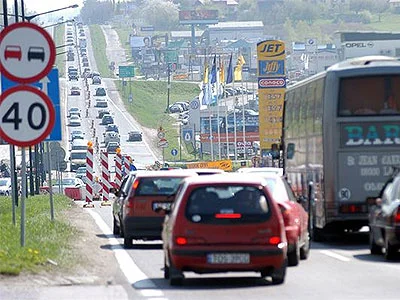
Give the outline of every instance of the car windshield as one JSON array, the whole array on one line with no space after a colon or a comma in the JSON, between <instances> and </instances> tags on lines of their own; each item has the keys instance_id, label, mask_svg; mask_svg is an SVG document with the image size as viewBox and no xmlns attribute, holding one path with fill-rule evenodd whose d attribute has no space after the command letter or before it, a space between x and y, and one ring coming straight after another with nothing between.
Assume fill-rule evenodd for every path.
<instances>
[{"instance_id":1,"label":"car windshield","mask_svg":"<svg viewBox=\"0 0 400 300\"><path fill-rule=\"evenodd\" d=\"M71 159L86 159L86 152L71 152Z\"/></svg>"},{"instance_id":2,"label":"car windshield","mask_svg":"<svg viewBox=\"0 0 400 300\"><path fill-rule=\"evenodd\" d=\"M233 222L257 222L265 220L270 211L267 199L262 190L256 187L240 185L217 185L198 188L191 192L186 207L186 215L188 219L194 222L214 223L219 224L225 224Z\"/></svg>"},{"instance_id":3,"label":"car windshield","mask_svg":"<svg viewBox=\"0 0 400 300\"><path fill-rule=\"evenodd\" d=\"M135 192L135 195L140 196L154 195L165 196L173 194L176 192L183 178L181 177L166 177L164 178L144 178L140 179L140 183Z\"/></svg>"},{"instance_id":4,"label":"car windshield","mask_svg":"<svg viewBox=\"0 0 400 300\"><path fill-rule=\"evenodd\" d=\"M65 178L67 179L62 179L61 183L60 180L56 180L53 184L55 186L57 186L61 184L64 186L75 186L75 179L73 178Z\"/></svg>"},{"instance_id":5,"label":"car windshield","mask_svg":"<svg viewBox=\"0 0 400 300\"><path fill-rule=\"evenodd\" d=\"M99 96L105 96L106 94L106 92L104 88L98 88L96 91L96 95Z\"/></svg>"}]
</instances>

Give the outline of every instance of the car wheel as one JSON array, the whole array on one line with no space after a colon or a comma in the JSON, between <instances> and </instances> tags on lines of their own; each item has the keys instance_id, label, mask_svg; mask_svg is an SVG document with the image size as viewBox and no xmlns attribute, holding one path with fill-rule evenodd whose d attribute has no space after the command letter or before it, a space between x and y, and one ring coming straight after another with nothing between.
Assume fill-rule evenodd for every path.
<instances>
[{"instance_id":1,"label":"car wheel","mask_svg":"<svg viewBox=\"0 0 400 300\"><path fill-rule=\"evenodd\" d=\"M294 249L291 251L287 253L288 261L288 265L291 266L296 266L299 264L300 256L300 250L299 241L297 241L294 246Z\"/></svg>"},{"instance_id":2,"label":"car wheel","mask_svg":"<svg viewBox=\"0 0 400 300\"><path fill-rule=\"evenodd\" d=\"M307 235L305 243L300 249L300 259L302 260L306 260L308 258L310 250L310 245L311 241L310 240L310 236L308 232L307 231Z\"/></svg>"},{"instance_id":3,"label":"car wheel","mask_svg":"<svg viewBox=\"0 0 400 300\"><path fill-rule=\"evenodd\" d=\"M369 237L369 241L370 251L372 255L381 255L382 253L382 247L376 244L373 232L372 233L372 228L370 228Z\"/></svg>"},{"instance_id":4,"label":"car wheel","mask_svg":"<svg viewBox=\"0 0 400 300\"><path fill-rule=\"evenodd\" d=\"M397 249L391 245L386 236L385 241L385 259L388 260L393 260L395 257L397 253Z\"/></svg>"},{"instance_id":5,"label":"car wheel","mask_svg":"<svg viewBox=\"0 0 400 300\"><path fill-rule=\"evenodd\" d=\"M169 267L166 265L166 259L164 256L164 279L169 279L170 275Z\"/></svg>"},{"instance_id":6,"label":"car wheel","mask_svg":"<svg viewBox=\"0 0 400 300\"><path fill-rule=\"evenodd\" d=\"M129 249L133 248L133 241L132 237L127 236L129 237L124 237L124 247L125 249Z\"/></svg>"},{"instance_id":7,"label":"car wheel","mask_svg":"<svg viewBox=\"0 0 400 300\"><path fill-rule=\"evenodd\" d=\"M273 285L274 284L280 284L284 283L286 272L286 261L282 266L282 267L274 271L271 276Z\"/></svg>"},{"instance_id":8,"label":"car wheel","mask_svg":"<svg viewBox=\"0 0 400 300\"><path fill-rule=\"evenodd\" d=\"M171 259L170 261L170 265L168 269L169 280L169 284L172 286L178 286L182 285L184 277L183 272L182 272L174 267L176 266L173 265Z\"/></svg>"},{"instance_id":9,"label":"car wheel","mask_svg":"<svg viewBox=\"0 0 400 300\"><path fill-rule=\"evenodd\" d=\"M120 235L120 228L117 224L114 216L113 221L113 234L116 235Z\"/></svg>"}]
</instances>

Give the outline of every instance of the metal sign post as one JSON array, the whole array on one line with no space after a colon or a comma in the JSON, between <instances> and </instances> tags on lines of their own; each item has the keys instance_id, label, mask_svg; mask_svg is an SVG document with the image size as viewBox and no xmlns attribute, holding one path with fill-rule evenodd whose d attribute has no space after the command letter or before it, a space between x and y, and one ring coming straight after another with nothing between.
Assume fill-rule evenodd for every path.
<instances>
[{"instance_id":1,"label":"metal sign post","mask_svg":"<svg viewBox=\"0 0 400 300\"><path fill-rule=\"evenodd\" d=\"M47 154L47 161L49 177L48 184L49 188L49 192L50 210L51 219L53 222L54 218L54 204L53 200L52 181L52 176L51 171L52 173L50 154L50 149L49 142L46 142Z\"/></svg>"},{"instance_id":2,"label":"metal sign post","mask_svg":"<svg viewBox=\"0 0 400 300\"><path fill-rule=\"evenodd\" d=\"M25 206L26 194L25 192L26 188L26 158L25 147L22 147L21 152L22 157L21 164L21 175L22 179L21 186L22 193L21 194L21 224L20 226L21 230L20 237L20 241L21 247L25 247L25 218L26 220L25 214L26 210Z\"/></svg>"}]
</instances>

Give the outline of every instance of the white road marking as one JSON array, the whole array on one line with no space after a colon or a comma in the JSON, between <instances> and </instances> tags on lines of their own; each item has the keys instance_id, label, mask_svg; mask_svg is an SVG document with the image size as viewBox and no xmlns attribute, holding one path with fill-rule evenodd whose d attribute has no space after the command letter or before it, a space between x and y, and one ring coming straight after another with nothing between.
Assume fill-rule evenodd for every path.
<instances>
[{"instance_id":1,"label":"white road marking","mask_svg":"<svg viewBox=\"0 0 400 300\"><path fill-rule=\"evenodd\" d=\"M344 256L338 254L332 251L328 250L322 250L319 252L325 255L336 259L344 262L349 262L350 260L350 259Z\"/></svg>"},{"instance_id":2,"label":"white road marking","mask_svg":"<svg viewBox=\"0 0 400 300\"><path fill-rule=\"evenodd\" d=\"M163 293L139 268L134 262L125 249L120 245L119 241L115 238L108 238L109 244L113 246L113 251L116 258L122 271L127 279L127 281L137 289L144 289L139 291L143 296L148 297L164 297ZM101 230L105 235L112 235L112 231L100 216L99 214L91 210L87 210L93 218ZM159 300L167 298L156 298Z\"/></svg>"}]
</instances>

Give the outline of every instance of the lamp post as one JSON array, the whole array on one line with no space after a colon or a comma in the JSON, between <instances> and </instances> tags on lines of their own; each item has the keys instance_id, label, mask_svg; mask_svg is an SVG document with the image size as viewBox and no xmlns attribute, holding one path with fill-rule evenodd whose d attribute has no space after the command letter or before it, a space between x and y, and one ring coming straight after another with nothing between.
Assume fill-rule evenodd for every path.
<instances>
[{"instance_id":1,"label":"lamp post","mask_svg":"<svg viewBox=\"0 0 400 300\"><path fill-rule=\"evenodd\" d=\"M60 25L70 22L75 22L75 20L73 19L69 20L68 20L61 22L59 22L57 23L44 26L41 28L47 28Z\"/></svg>"},{"instance_id":2,"label":"lamp post","mask_svg":"<svg viewBox=\"0 0 400 300\"><path fill-rule=\"evenodd\" d=\"M168 63L167 68L167 79L168 77L167 82L167 102L166 113L170 112L169 111L170 95L170 91L171 85L170 81L171 69L171 63Z\"/></svg>"},{"instance_id":3,"label":"lamp post","mask_svg":"<svg viewBox=\"0 0 400 300\"><path fill-rule=\"evenodd\" d=\"M74 4L66 7L56 9L44 12L35 14L29 16L25 16L22 18L28 22L30 22L30 21L38 16L55 12L63 10L72 8L76 8L80 6L78 4Z\"/></svg>"}]
</instances>

